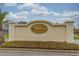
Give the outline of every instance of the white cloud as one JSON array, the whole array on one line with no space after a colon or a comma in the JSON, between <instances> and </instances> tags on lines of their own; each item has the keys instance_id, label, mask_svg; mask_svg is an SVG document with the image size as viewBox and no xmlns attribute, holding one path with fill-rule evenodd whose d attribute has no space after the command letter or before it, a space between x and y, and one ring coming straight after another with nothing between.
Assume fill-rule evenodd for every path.
<instances>
[{"instance_id":1,"label":"white cloud","mask_svg":"<svg viewBox=\"0 0 79 59\"><path fill-rule=\"evenodd\" d=\"M26 21L27 18L29 14L27 11L23 11L15 13L10 12L5 18L6 20L10 20L19 21L21 20Z\"/></svg>"},{"instance_id":2,"label":"white cloud","mask_svg":"<svg viewBox=\"0 0 79 59\"><path fill-rule=\"evenodd\" d=\"M18 16L23 15L21 16L25 16L29 15L29 12L25 11L21 11L17 13Z\"/></svg>"},{"instance_id":3,"label":"white cloud","mask_svg":"<svg viewBox=\"0 0 79 59\"><path fill-rule=\"evenodd\" d=\"M11 12L9 13L6 18L8 20L13 20L17 21L22 20L27 20L28 19L28 15L30 15L29 17L31 18L31 14L33 17L33 15L46 16L45 20L46 19L47 19L48 14L49 16L49 20L53 19L54 19L55 23L56 22L62 23L67 20L71 20L71 18L75 18L74 19L79 17L79 11L68 11L56 12L52 11L54 10L50 11L49 10L49 9L44 6L40 5L41 4L37 5L39 4L29 3L19 4L19 5L15 3L16 4L12 3L10 4L9 2L9 4L5 4L5 6L17 6L17 7L19 10L20 11L15 13ZM56 19L52 18L55 17L56 17ZM27 13L27 11L28 11L28 12ZM51 18L51 16L52 16L52 17ZM58 17L57 18L57 16L58 16ZM42 19L42 18L41 17L41 19ZM43 19L44 19L44 18L43 17ZM52 20L52 21L53 21L54 20Z\"/></svg>"},{"instance_id":4,"label":"white cloud","mask_svg":"<svg viewBox=\"0 0 79 59\"><path fill-rule=\"evenodd\" d=\"M50 11L49 10L49 9L44 6L40 5L41 4L29 3L25 3L18 6L19 11L20 10L25 10L30 9L31 13L33 14L45 16L51 15L54 16L64 17L68 17L79 16L79 11L69 11L57 12L52 11L54 10Z\"/></svg>"},{"instance_id":5,"label":"white cloud","mask_svg":"<svg viewBox=\"0 0 79 59\"><path fill-rule=\"evenodd\" d=\"M52 12L52 15L55 16L66 17L72 17L79 16L79 11L66 11L62 12Z\"/></svg>"},{"instance_id":6,"label":"white cloud","mask_svg":"<svg viewBox=\"0 0 79 59\"><path fill-rule=\"evenodd\" d=\"M38 5L39 4L29 3L24 3L26 4L22 4L18 6L19 10L25 10L30 9L32 11L29 11L33 14L45 16L50 14L49 10L44 6Z\"/></svg>"},{"instance_id":7,"label":"white cloud","mask_svg":"<svg viewBox=\"0 0 79 59\"><path fill-rule=\"evenodd\" d=\"M17 7L21 10L25 10L30 9L32 14L40 15L45 16L51 15L54 16L65 17L69 17L78 16L79 15L79 11L67 11L59 12L49 11L49 9L44 6L38 5L39 4L29 3L24 3L26 4L22 4Z\"/></svg>"},{"instance_id":8,"label":"white cloud","mask_svg":"<svg viewBox=\"0 0 79 59\"><path fill-rule=\"evenodd\" d=\"M13 20L17 18L18 16L15 14L11 12L4 18L8 19L12 19Z\"/></svg>"},{"instance_id":9,"label":"white cloud","mask_svg":"<svg viewBox=\"0 0 79 59\"><path fill-rule=\"evenodd\" d=\"M17 6L17 4L15 3L5 3L5 6Z\"/></svg>"},{"instance_id":10,"label":"white cloud","mask_svg":"<svg viewBox=\"0 0 79 59\"><path fill-rule=\"evenodd\" d=\"M22 10L30 8L30 9L40 7L39 5L32 3L26 3L22 4L18 6L18 9Z\"/></svg>"},{"instance_id":11,"label":"white cloud","mask_svg":"<svg viewBox=\"0 0 79 59\"><path fill-rule=\"evenodd\" d=\"M73 18L67 17L60 17L62 18L57 18L56 17L55 22L60 23L64 23L66 21L74 21Z\"/></svg>"},{"instance_id":12,"label":"white cloud","mask_svg":"<svg viewBox=\"0 0 79 59\"><path fill-rule=\"evenodd\" d=\"M56 16L60 16L62 15L58 12L53 12L52 10L51 15Z\"/></svg>"},{"instance_id":13,"label":"white cloud","mask_svg":"<svg viewBox=\"0 0 79 59\"><path fill-rule=\"evenodd\" d=\"M47 9L44 7L39 7L41 8L37 7L39 8L33 8L31 12L33 14L46 16L50 14L48 10L49 9Z\"/></svg>"}]
</instances>

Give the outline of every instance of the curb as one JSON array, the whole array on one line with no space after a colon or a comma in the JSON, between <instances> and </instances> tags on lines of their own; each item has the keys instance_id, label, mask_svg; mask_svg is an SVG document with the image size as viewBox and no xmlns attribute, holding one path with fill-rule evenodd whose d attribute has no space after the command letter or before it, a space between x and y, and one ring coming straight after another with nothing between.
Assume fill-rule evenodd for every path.
<instances>
[{"instance_id":1,"label":"curb","mask_svg":"<svg viewBox=\"0 0 79 59\"><path fill-rule=\"evenodd\" d=\"M6 50L11 51L33 51L46 52L54 52L67 53L79 53L79 51L77 50L55 50L43 49L33 49L21 48L0 48L0 50L2 50L6 51L4 50L8 51Z\"/></svg>"}]
</instances>

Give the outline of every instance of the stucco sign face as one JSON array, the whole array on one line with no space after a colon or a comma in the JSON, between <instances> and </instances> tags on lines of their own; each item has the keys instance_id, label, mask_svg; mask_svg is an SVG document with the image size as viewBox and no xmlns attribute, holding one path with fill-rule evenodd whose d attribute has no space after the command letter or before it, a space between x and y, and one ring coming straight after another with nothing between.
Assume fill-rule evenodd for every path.
<instances>
[{"instance_id":1,"label":"stucco sign face","mask_svg":"<svg viewBox=\"0 0 79 59\"><path fill-rule=\"evenodd\" d=\"M47 31L48 27L46 25L42 24L34 24L34 26L33 24L31 28L32 32L39 34L45 33Z\"/></svg>"}]
</instances>

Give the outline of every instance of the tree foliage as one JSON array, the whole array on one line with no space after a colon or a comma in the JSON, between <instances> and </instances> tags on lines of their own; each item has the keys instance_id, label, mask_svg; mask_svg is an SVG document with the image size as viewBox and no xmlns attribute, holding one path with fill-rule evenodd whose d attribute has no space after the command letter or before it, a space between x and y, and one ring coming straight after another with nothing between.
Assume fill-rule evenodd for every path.
<instances>
[{"instance_id":1,"label":"tree foliage","mask_svg":"<svg viewBox=\"0 0 79 59\"><path fill-rule=\"evenodd\" d=\"M1 12L0 10L0 26L2 26L2 23L7 13L8 12Z\"/></svg>"}]
</instances>

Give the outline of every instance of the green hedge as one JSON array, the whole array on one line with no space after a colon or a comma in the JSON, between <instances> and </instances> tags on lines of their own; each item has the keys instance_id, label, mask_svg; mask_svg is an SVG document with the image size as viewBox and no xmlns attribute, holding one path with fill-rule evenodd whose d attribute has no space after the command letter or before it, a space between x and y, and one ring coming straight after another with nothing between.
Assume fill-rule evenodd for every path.
<instances>
[{"instance_id":1,"label":"green hedge","mask_svg":"<svg viewBox=\"0 0 79 59\"><path fill-rule=\"evenodd\" d=\"M79 35L74 35L74 39L78 39L79 41Z\"/></svg>"},{"instance_id":2,"label":"green hedge","mask_svg":"<svg viewBox=\"0 0 79 59\"><path fill-rule=\"evenodd\" d=\"M13 41L9 42L5 42L1 47L3 48L5 47L12 48L35 48L40 49L38 48L43 49L54 49L57 50L55 49L60 50L79 50L79 45L67 43L65 42L52 42L54 41L50 42L49 40L49 42L35 41Z\"/></svg>"}]
</instances>

